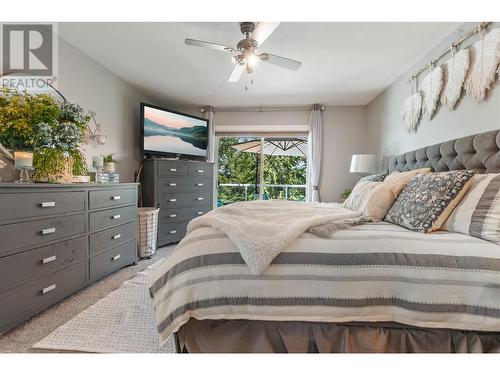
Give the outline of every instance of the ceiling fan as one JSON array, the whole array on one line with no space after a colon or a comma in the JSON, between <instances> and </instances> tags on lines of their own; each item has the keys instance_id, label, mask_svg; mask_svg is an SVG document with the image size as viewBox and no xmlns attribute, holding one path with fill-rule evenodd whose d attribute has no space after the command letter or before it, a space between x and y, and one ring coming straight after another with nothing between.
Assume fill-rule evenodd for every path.
<instances>
[{"instance_id":1,"label":"ceiling fan","mask_svg":"<svg viewBox=\"0 0 500 375\"><path fill-rule=\"evenodd\" d=\"M268 53L259 53L258 50L262 44L274 31L279 26L279 22L261 22L256 25L254 22L240 22L240 29L245 38L238 42L236 48L208 42L186 38L184 43L187 45L202 47L216 50L232 54L233 61L235 65L232 72L228 78L228 82L238 82L243 72L251 75L258 60L262 61L295 71L301 67L301 62L276 55Z\"/></svg>"}]
</instances>

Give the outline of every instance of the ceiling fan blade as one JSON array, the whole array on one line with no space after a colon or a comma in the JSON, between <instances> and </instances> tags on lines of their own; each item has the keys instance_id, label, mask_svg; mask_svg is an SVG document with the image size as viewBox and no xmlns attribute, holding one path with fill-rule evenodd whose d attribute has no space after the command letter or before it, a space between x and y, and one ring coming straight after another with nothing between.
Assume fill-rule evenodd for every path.
<instances>
[{"instance_id":1,"label":"ceiling fan blade","mask_svg":"<svg viewBox=\"0 0 500 375\"><path fill-rule=\"evenodd\" d=\"M206 48L217 50L225 52L238 52L234 48L209 42L198 40L197 40L186 38L185 40L185 44L188 45Z\"/></svg>"},{"instance_id":2,"label":"ceiling fan blade","mask_svg":"<svg viewBox=\"0 0 500 375\"><path fill-rule=\"evenodd\" d=\"M229 78L228 77L228 82L238 82L241 76L244 71L245 67L245 65L243 65L235 64L235 65L231 74Z\"/></svg>"},{"instance_id":3,"label":"ceiling fan blade","mask_svg":"<svg viewBox=\"0 0 500 375\"><path fill-rule=\"evenodd\" d=\"M273 33L275 29L279 26L280 22L260 22L256 27L253 33L252 34L252 39L253 39L257 41L259 46Z\"/></svg>"},{"instance_id":4,"label":"ceiling fan blade","mask_svg":"<svg viewBox=\"0 0 500 375\"><path fill-rule=\"evenodd\" d=\"M295 71L299 69L302 64L301 62L276 55L266 53L262 53L260 57L262 61Z\"/></svg>"}]
</instances>

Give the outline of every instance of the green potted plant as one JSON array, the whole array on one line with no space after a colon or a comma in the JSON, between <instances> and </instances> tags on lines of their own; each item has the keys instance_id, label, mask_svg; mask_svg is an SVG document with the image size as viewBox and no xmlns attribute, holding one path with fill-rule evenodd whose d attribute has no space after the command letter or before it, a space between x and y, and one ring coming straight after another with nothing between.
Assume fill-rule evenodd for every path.
<instances>
[{"instance_id":1,"label":"green potted plant","mask_svg":"<svg viewBox=\"0 0 500 375\"><path fill-rule=\"evenodd\" d=\"M83 110L79 105L67 102L57 102L52 96L45 94L31 94L10 88L2 88L0 95L0 143L10 150L28 150L33 153L34 176L36 181L45 182L72 182L74 175L87 175L87 169L86 163L80 147L84 142L87 129L87 125L91 118L91 114Z\"/></svg>"},{"instance_id":2,"label":"green potted plant","mask_svg":"<svg viewBox=\"0 0 500 375\"><path fill-rule=\"evenodd\" d=\"M57 104L50 95L45 94L31 95L26 92L22 92L12 88L2 87L0 90L0 149L9 156L14 159L14 165L15 169L21 170L21 175L20 182L30 182L29 172L33 167L33 153L35 146L35 133L34 125L39 122L52 122L56 120L59 114L59 109Z\"/></svg>"},{"instance_id":3,"label":"green potted plant","mask_svg":"<svg viewBox=\"0 0 500 375\"><path fill-rule=\"evenodd\" d=\"M117 161L114 157L115 154L114 153L112 154L102 155L104 164L104 171L110 173L115 173L115 164L119 163Z\"/></svg>"},{"instance_id":4,"label":"green potted plant","mask_svg":"<svg viewBox=\"0 0 500 375\"><path fill-rule=\"evenodd\" d=\"M347 189L343 191L340 195L341 199L344 201L349 197L352 192L352 189Z\"/></svg>"}]
</instances>

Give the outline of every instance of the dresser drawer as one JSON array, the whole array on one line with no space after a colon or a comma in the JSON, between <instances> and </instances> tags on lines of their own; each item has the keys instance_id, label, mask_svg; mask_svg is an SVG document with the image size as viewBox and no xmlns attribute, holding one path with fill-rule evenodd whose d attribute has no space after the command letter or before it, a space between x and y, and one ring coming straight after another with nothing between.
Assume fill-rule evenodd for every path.
<instances>
[{"instance_id":1,"label":"dresser drawer","mask_svg":"<svg viewBox=\"0 0 500 375\"><path fill-rule=\"evenodd\" d=\"M210 191L200 192L201 193L193 192L188 193L166 194L160 194L158 199L161 209L167 209L171 208L194 207L205 206L210 203L211 199L211 195Z\"/></svg>"},{"instance_id":2,"label":"dresser drawer","mask_svg":"<svg viewBox=\"0 0 500 375\"><path fill-rule=\"evenodd\" d=\"M135 239L137 231L137 225L135 221L130 223L122 225L103 231L95 233L90 235L90 254L91 256L102 252Z\"/></svg>"},{"instance_id":3,"label":"dresser drawer","mask_svg":"<svg viewBox=\"0 0 500 375\"><path fill-rule=\"evenodd\" d=\"M202 215L210 211L210 206L204 206L200 207L196 207L176 209L159 210L159 222L162 224L167 224L172 222L185 221L189 221L194 218Z\"/></svg>"},{"instance_id":4,"label":"dresser drawer","mask_svg":"<svg viewBox=\"0 0 500 375\"><path fill-rule=\"evenodd\" d=\"M116 270L137 260L137 252L136 241L132 241L111 249L101 254L95 256L90 259L90 275L91 281L97 280Z\"/></svg>"},{"instance_id":5,"label":"dresser drawer","mask_svg":"<svg viewBox=\"0 0 500 375\"><path fill-rule=\"evenodd\" d=\"M85 192L81 191L75 191L73 192L42 192L26 193L0 194L1 205L0 216L0 221L8 220L12 220L37 217L47 215L85 211Z\"/></svg>"},{"instance_id":6,"label":"dresser drawer","mask_svg":"<svg viewBox=\"0 0 500 375\"><path fill-rule=\"evenodd\" d=\"M202 178L211 178L211 177L213 173L213 164L201 163L196 163L192 162L194 163L189 163L188 168L188 175L191 176Z\"/></svg>"},{"instance_id":7,"label":"dresser drawer","mask_svg":"<svg viewBox=\"0 0 500 375\"><path fill-rule=\"evenodd\" d=\"M5 290L28 281L54 272L61 268L85 259L87 254L87 236L78 238L28 251L5 257L0 258L0 290Z\"/></svg>"},{"instance_id":8,"label":"dresser drawer","mask_svg":"<svg viewBox=\"0 0 500 375\"><path fill-rule=\"evenodd\" d=\"M192 177L164 177L158 179L157 187L158 193L167 193L190 192L203 192L211 189L212 180L208 179Z\"/></svg>"},{"instance_id":9,"label":"dresser drawer","mask_svg":"<svg viewBox=\"0 0 500 375\"><path fill-rule=\"evenodd\" d=\"M95 212L90 213L90 231L93 232L99 230L105 229L126 223L136 220L137 216L137 208L134 204L134 206L123 207L119 208L115 208L107 210Z\"/></svg>"},{"instance_id":10,"label":"dresser drawer","mask_svg":"<svg viewBox=\"0 0 500 375\"><path fill-rule=\"evenodd\" d=\"M177 223L160 224L158 231L158 245L162 245L179 241L185 236L187 227L187 222L175 222Z\"/></svg>"},{"instance_id":11,"label":"dresser drawer","mask_svg":"<svg viewBox=\"0 0 500 375\"><path fill-rule=\"evenodd\" d=\"M56 218L40 220L0 226L0 254L10 250L32 245L36 245L55 240L67 237L85 233L86 229L87 214L79 214Z\"/></svg>"},{"instance_id":12,"label":"dresser drawer","mask_svg":"<svg viewBox=\"0 0 500 375\"><path fill-rule=\"evenodd\" d=\"M87 262L80 262L78 264L18 287L9 290L0 294L0 326L4 326L9 320L13 320L19 315L26 315L27 312L42 307L47 307L74 292L82 287L86 284L86 268Z\"/></svg>"},{"instance_id":13,"label":"dresser drawer","mask_svg":"<svg viewBox=\"0 0 500 375\"><path fill-rule=\"evenodd\" d=\"M105 190L98 190L89 192L89 202L91 210L95 209L112 207L117 206L136 203L137 201L137 189L107 189Z\"/></svg>"},{"instance_id":14,"label":"dresser drawer","mask_svg":"<svg viewBox=\"0 0 500 375\"><path fill-rule=\"evenodd\" d=\"M187 163L179 162L171 161L173 162L167 161L160 161L158 164L158 176L162 177L177 176L186 176L188 171L187 170Z\"/></svg>"}]
</instances>

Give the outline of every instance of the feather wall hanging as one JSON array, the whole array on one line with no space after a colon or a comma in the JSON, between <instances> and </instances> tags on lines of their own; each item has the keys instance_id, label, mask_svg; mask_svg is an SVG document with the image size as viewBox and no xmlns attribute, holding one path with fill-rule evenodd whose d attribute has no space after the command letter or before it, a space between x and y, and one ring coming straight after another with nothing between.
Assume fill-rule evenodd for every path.
<instances>
[{"instance_id":1,"label":"feather wall hanging","mask_svg":"<svg viewBox=\"0 0 500 375\"><path fill-rule=\"evenodd\" d=\"M480 29L481 39L471 47L472 64L467 78L464 87L468 95L477 103L481 102L485 99L487 91L496 78L496 74L500 59L500 29L498 28L493 30L484 36L485 28Z\"/></svg>"},{"instance_id":2,"label":"feather wall hanging","mask_svg":"<svg viewBox=\"0 0 500 375\"><path fill-rule=\"evenodd\" d=\"M428 120L431 120L434 113L438 104L441 92L443 85L443 69L440 67L433 67L436 65L432 62L429 66L430 73L423 79L422 84L423 99L422 102L422 112Z\"/></svg>"},{"instance_id":3,"label":"feather wall hanging","mask_svg":"<svg viewBox=\"0 0 500 375\"><path fill-rule=\"evenodd\" d=\"M461 96L462 89L468 69L470 65L470 54L468 49L466 49L456 52L456 48L453 44L450 49L451 55L452 57L446 63L442 65L445 79L444 88L441 97L441 104L451 110L453 110Z\"/></svg>"},{"instance_id":4,"label":"feather wall hanging","mask_svg":"<svg viewBox=\"0 0 500 375\"><path fill-rule=\"evenodd\" d=\"M406 99L403 104L402 115L403 121L407 124L407 129L409 133L416 132L420 118L422 106L422 95L418 92L416 80L413 76L410 82L410 96ZM415 84L415 90L413 89Z\"/></svg>"}]
</instances>

